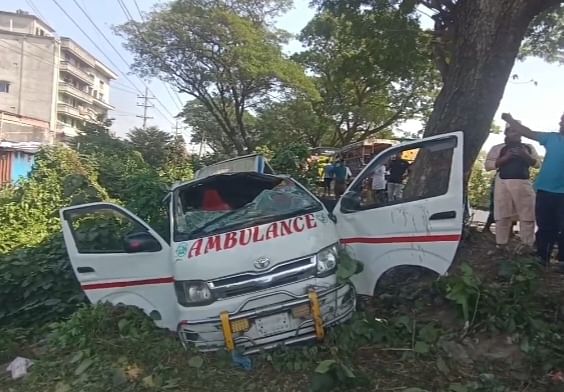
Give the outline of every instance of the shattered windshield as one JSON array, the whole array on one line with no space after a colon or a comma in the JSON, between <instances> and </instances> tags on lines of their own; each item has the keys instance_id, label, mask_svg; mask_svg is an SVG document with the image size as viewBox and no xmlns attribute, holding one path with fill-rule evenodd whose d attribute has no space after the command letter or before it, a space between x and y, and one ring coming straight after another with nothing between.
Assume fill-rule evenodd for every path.
<instances>
[{"instance_id":1,"label":"shattered windshield","mask_svg":"<svg viewBox=\"0 0 564 392\"><path fill-rule=\"evenodd\" d=\"M270 222L305 213L323 209L321 204L313 198L311 194L290 179L252 173L239 173L213 176L197 183L181 188L175 192L175 241L181 241Z\"/></svg>"}]
</instances>

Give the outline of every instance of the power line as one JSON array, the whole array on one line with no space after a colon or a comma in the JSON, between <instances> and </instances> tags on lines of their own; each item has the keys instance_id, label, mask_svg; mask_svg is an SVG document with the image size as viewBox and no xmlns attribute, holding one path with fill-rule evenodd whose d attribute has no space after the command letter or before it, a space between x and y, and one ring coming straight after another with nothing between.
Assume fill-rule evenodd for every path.
<instances>
[{"instance_id":1,"label":"power line","mask_svg":"<svg viewBox=\"0 0 564 392\"><path fill-rule=\"evenodd\" d=\"M88 14L84 9L78 2L77 0L72 0L75 4L86 17L98 32L116 53L125 64L129 67L129 63L123 56L115 47L112 43L101 30ZM140 93L142 92L135 86L136 90ZM56 0L52 0L55 1L56 3Z\"/></svg>"},{"instance_id":2,"label":"power line","mask_svg":"<svg viewBox=\"0 0 564 392\"><path fill-rule=\"evenodd\" d=\"M137 2L137 0L133 0L134 2L134 4L137 10L142 21L144 21L143 15Z\"/></svg>"},{"instance_id":3,"label":"power line","mask_svg":"<svg viewBox=\"0 0 564 392\"><path fill-rule=\"evenodd\" d=\"M129 11L127 7L123 1L119 0L117 0L125 15L129 22L130 21L134 20L134 19Z\"/></svg>"},{"instance_id":4,"label":"power line","mask_svg":"<svg viewBox=\"0 0 564 392\"><path fill-rule=\"evenodd\" d=\"M106 55L104 50L102 50L99 46L84 30L64 8L59 4L57 0L51 0L71 21L82 33L91 43L108 61L112 66L116 68L131 85L141 94L141 91L121 69Z\"/></svg>"},{"instance_id":5,"label":"power line","mask_svg":"<svg viewBox=\"0 0 564 392\"><path fill-rule=\"evenodd\" d=\"M14 52L14 53L18 53L23 52L25 56L29 58L33 58L40 63L45 64L52 67L55 63L55 60L49 61L46 58L21 48L21 46L13 46L8 42L4 41L0 43L0 47L5 48ZM135 95L139 94L137 92L130 89L121 88L113 85L115 83L112 83L110 88L120 90L129 94ZM40 49L52 56L54 56L54 54L45 49L44 49L37 45L26 41L27 43L32 45ZM161 112L160 114L167 119ZM174 123L170 121L171 125ZM114 109L112 112L116 112ZM132 115L135 116L135 114Z\"/></svg>"},{"instance_id":6,"label":"power line","mask_svg":"<svg viewBox=\"0 0 564 392\"><path fill-rule=\"evenodd\" d=\"M180 112L183 106L182 101L175 90L176 101L173 97L173 93L167 83L162 82L167 93L172 100L173 104L177 105L177 110ZM134 19L128 9L127 6L123 0L117 0L128 21L134 23ZM144 17L136 0L133 1L137 10L142 21L144 21ZM136 25L135 26L142 40L146 42L143 33L138 29ZM170 115L170 113L166 107L165 109Z\"/></svg>"},{"instance_id":7,"label":"power line","mask_svg":"<svg viewBox=\"0 0 564 392\"><path fill-rule=\"evenodd\" d=\"M170 88L167 84L163 82L164 87L172 101L175 105L178 105L178 111L180 112L182 109L182 102L181 104L180 99L177 94L176 96L175 94L176 98L180 103L176 102Z\"/></svg>"},{"instance_id":8,"label":"power line","mask_svg":"<svg viewBox=\"0 0 564 392\"><path fill-rule=\"evenodd\" d=\"M129 89L125 89L117 86L111 86L112 89L118 90L129 94L136 95L137 95L137 92L134 91Z\"/></svg>"},{"instance_id":9,"label":"power line","mask_svg":"<svg viewBox=\"0 0 564 392\"><path fill-rule=\"evenodd\" d=\"M35 5L33 2L33 0L26 0L26 2L30 7L41 19L47 23L48 22L47 19L46 19Z\"/></svg>"},{"instance_id":10,"label":"power line","mask_svg":"<svg viewBox=\"0 0 564 392\"><path fill-rule=\"evenodd\" d=\"M53 66L54 62L55 61L48 61L42 57L33 53L29 52L24 49L22 51L22 48L17 46L11 46L9 42L4 42L2 43L4 44L0 43L0 46L9 49L13 51L21 51L28 56L36 58L38 62ZM53 55L52 52L51 55Z\"/></svg>"},{"instance_id":11,"label":"power line","mask_svg":"<svg viewBox=\"0 0 564 392\"><path fill-rule=\"evenodd\" d=\"M139 94L143 94L137 86L127 75L127 74L122 71L100 47L84 30L64 8L59 4L57 0L52 0L57 6L71 21L86 37L96 48L100 51L112 66L116 68L122 75L134 88ZM99 33L103 36L106 41L109 41L105 35L97 26L84 10L83 8L79 6L75 0L73 0L75 3L88 18L90 22L94 25ZM109 45L120 55L118 56L123 59L129 68L129 65L127 61L125 61L121 55L113 45ZM157 110L163 117L167 121L172 124L174 123L166 117L168 116L162 114L159 110ZM167 112L169 110L156 98L155 98ZM176 117L169 112L169 116L172 118Z\"/></svg>"}]
</instances>

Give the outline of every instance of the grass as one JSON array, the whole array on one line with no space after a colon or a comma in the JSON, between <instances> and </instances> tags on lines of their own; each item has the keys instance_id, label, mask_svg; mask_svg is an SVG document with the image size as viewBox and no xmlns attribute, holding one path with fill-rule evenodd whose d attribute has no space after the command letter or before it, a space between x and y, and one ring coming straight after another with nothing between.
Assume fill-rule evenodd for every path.
<instances>
[{"instance_id":1,"label":"grass","mask_svg":"<svg viewBox=\"0 0 564 392\"><path fill-rule=\"evenodd\" d=\"M541 283L554 277L543 271L535 274L521 262L508 279L500 280L499 273L505 261L488 256L491 238L484 234L472 233L460 251L459 259L472 265L478 289L484 294L477 306L470 295L471 310L477 309L471 326L462 318L458 301L446 299L442 284L424 284L400 290L386 290L377 296L364 301L364 311L356 314L352 321L331 331L324 343L268 352L253 357L253 370L247 371L234 366L228 353L204 354L184 350L174 335L155 327L140 311L103 305L83 307L69 319L53 325L30 329L7 329L0 332L0 363L8 362L18 355L33 359L34 363L26 379L13 381L0 372L0 392L53 392L214 391L406 391L473 392L546 391L563 385L551 382L546 373L564 367L564 353L560 353L559 322L554 323L554 303L543 301L545 293L533 289L533 280ZM448 283L451 288L466 281L459 264L455 265ZM463 362L452 348L463 351L470 359ZM515 329L508 330L510 316L517 319ZM535 319L522 321L522 313L533 315ZM552 359L547 370L547 358Z\"/></svg>"}]
</instances>

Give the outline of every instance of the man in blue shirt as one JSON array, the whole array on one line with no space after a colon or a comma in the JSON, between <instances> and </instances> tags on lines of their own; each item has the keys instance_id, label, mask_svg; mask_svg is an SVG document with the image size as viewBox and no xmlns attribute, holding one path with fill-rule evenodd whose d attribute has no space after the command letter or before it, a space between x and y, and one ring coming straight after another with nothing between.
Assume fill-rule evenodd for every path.
<instances>
[{"instance_id":1,"label":"man in blue shirt","mask_svg":"<svg viewBox=\"0 0 564 392\"><path fill-rule=\"evenodd\" d=\"M536 218L538 229L536 237L537 251L544 264L548 264L554 245L558 244L560 268L564 273L564 113L559 122L559 132L535 132L516 121L510 114L505 113L501 116L511 127L524 137L537 141L546 148L546 153L541 170L537 178L535 186L537 191L536 204Z\"/></svg>"},{"instance_id":2,"label":"man in blue shirt","mask_svg":"<svg viewBox=\"0 0 564 392\"><path fill-rule=\"evenodd\" d=\"M343 159L340 159L335 166L333 170L334 175L335 179L335 187L334 185L336 199L339 199L343 194L346 189L346 183L349 176L349 170L345 163Z\"/></svg>"}]
</instances>

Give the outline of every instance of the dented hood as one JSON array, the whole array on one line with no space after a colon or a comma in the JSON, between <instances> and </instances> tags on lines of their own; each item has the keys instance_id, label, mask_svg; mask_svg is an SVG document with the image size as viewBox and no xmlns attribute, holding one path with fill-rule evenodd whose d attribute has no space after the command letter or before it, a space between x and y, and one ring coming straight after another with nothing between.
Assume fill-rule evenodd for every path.
<instances>
[{"instance_id":1,"label":"dented hood","mask_svg":"<svg viewBox=\"0 0 564 392\"><path fill-rule=\"evenodd\" d=\"M265 257L270 261L268 268L285 261L312 255L320 250L337 242L337 237L334 223L330 220L326 211L309 213L269 223L173 244L173 252L175 275L176 280L209 280L241 273L259 271L254 265L258 258Z\"/></svg>"}]
</instances>

